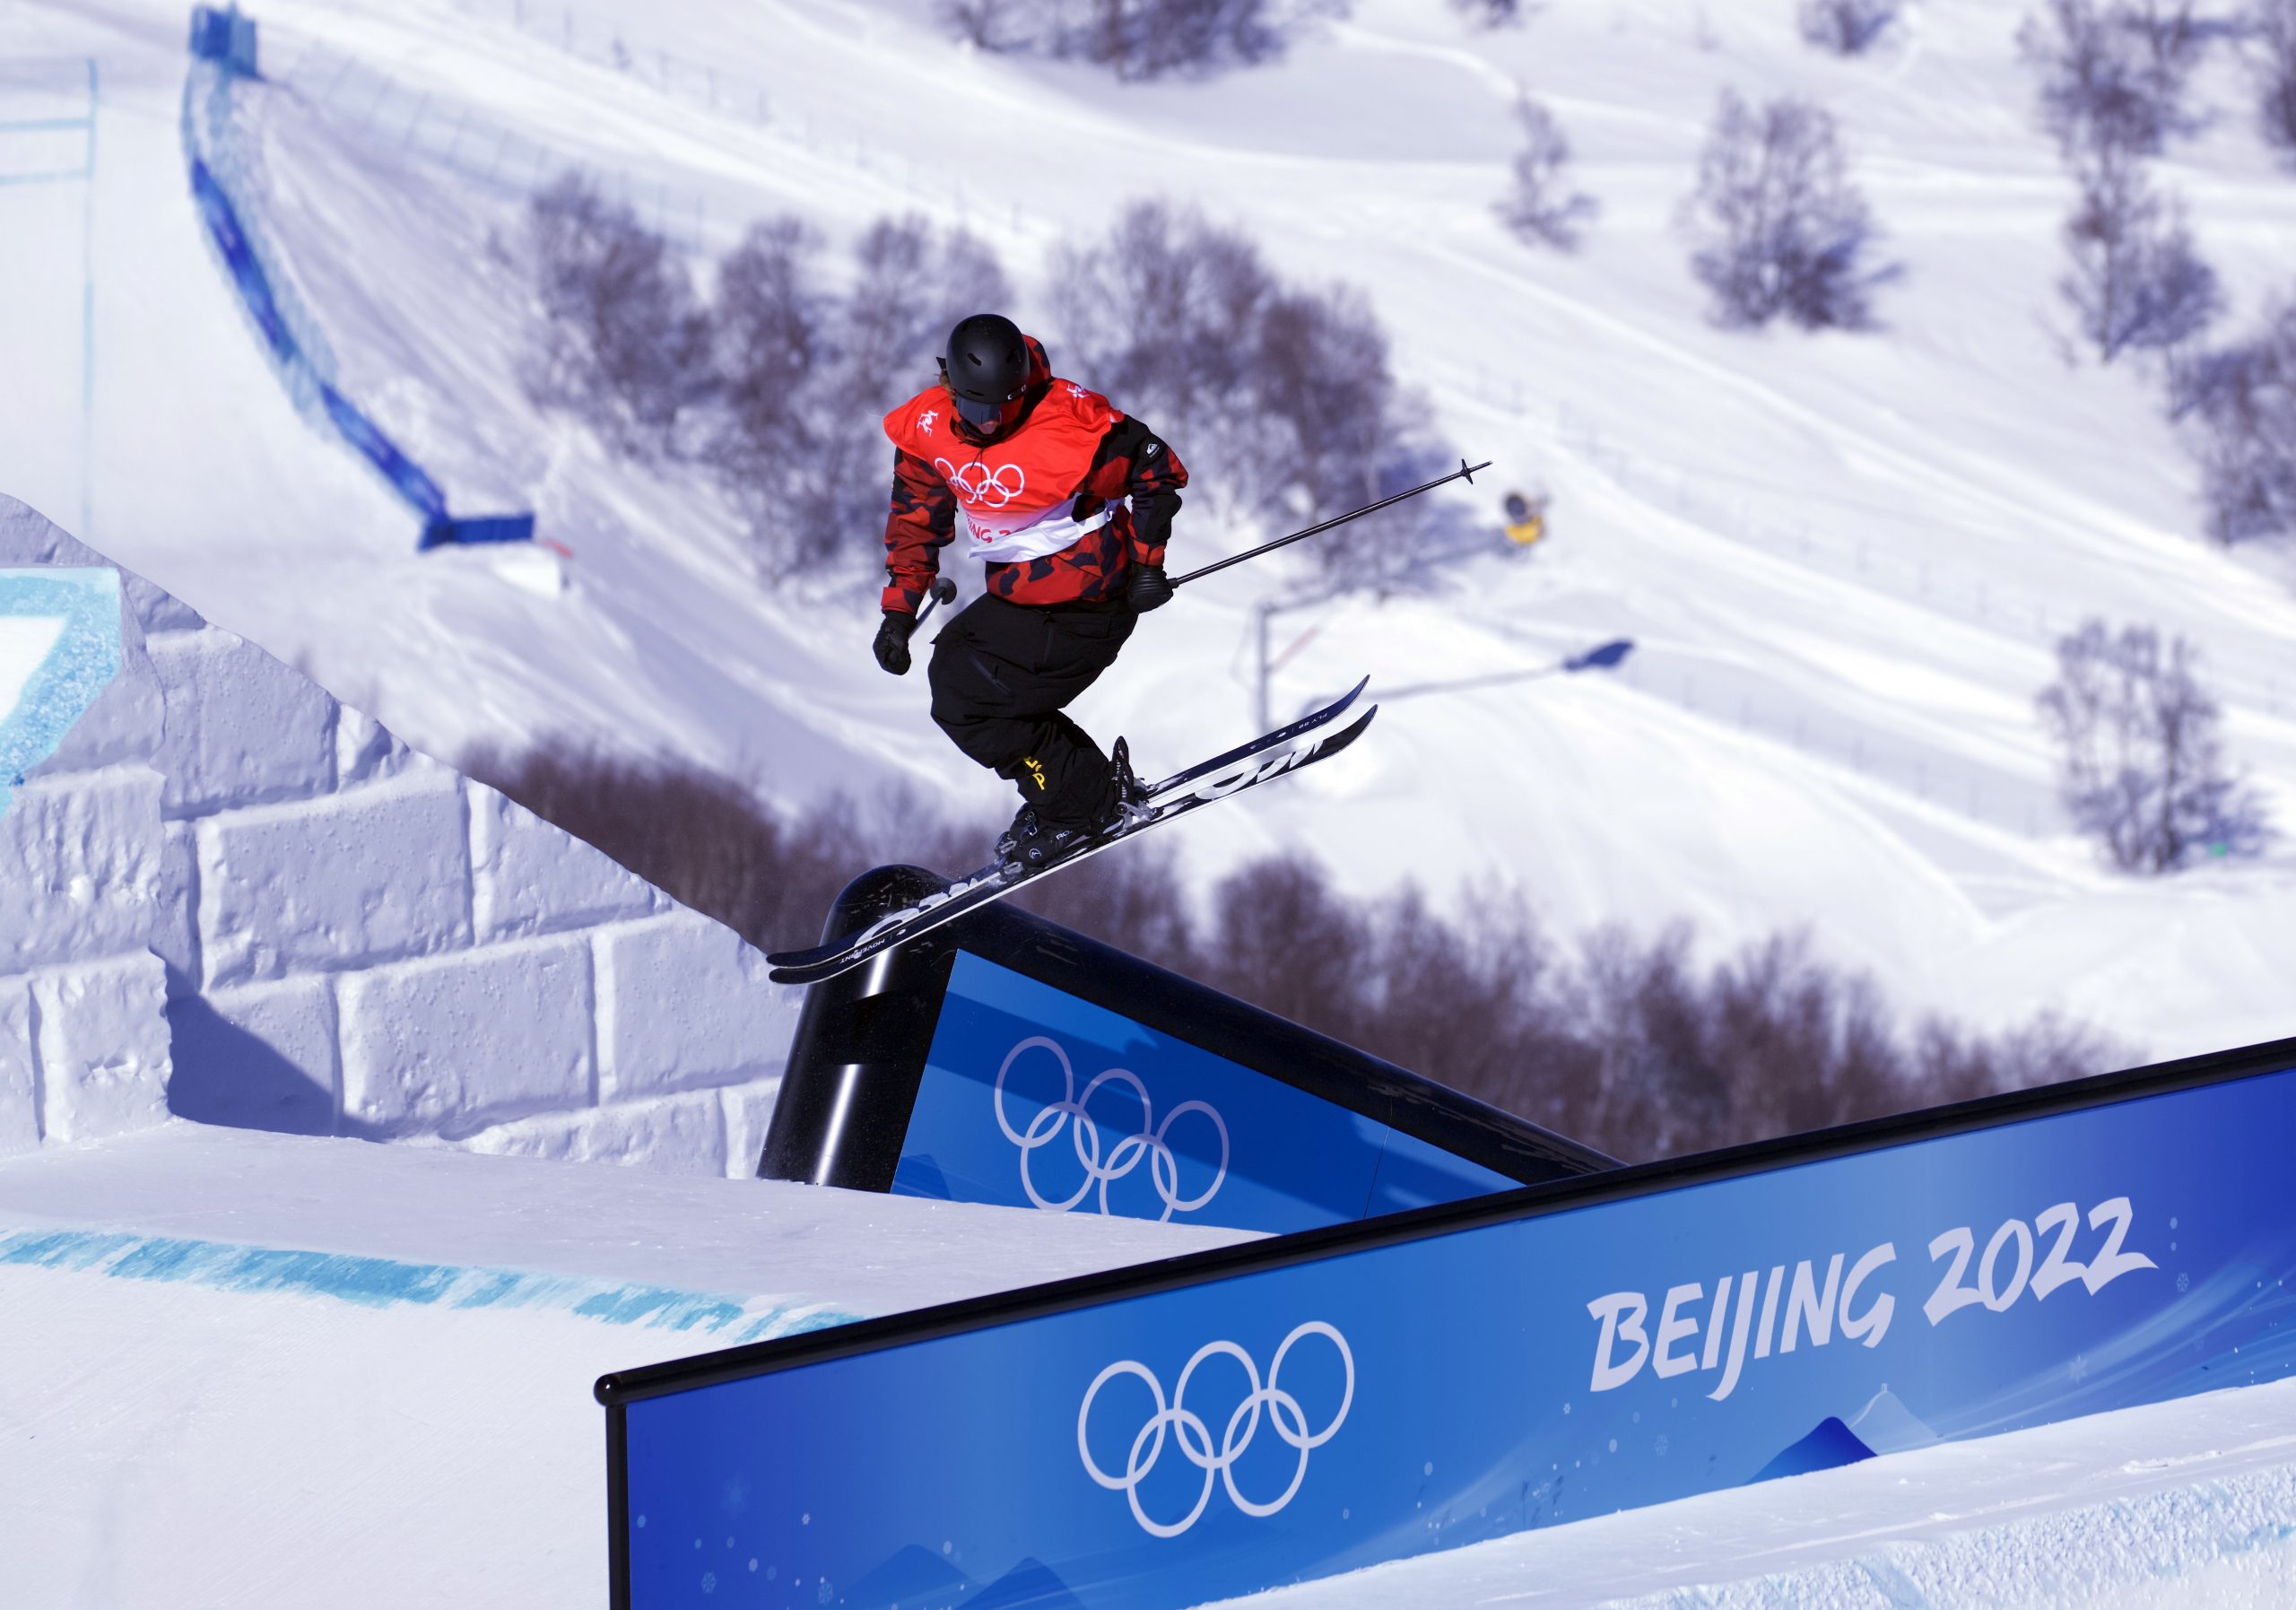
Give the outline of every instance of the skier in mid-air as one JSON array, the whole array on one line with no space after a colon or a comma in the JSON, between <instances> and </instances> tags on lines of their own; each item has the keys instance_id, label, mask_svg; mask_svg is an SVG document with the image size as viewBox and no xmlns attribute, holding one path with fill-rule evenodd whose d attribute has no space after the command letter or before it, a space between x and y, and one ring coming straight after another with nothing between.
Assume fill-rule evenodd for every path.
<instances>
[{"instance_id":1,"label":"skier in mid-air","mask_svg":"<svg viewBox=\"0 0 2296 1610\"><path fill-rule=\"evenodd\" d=\"M996 846L1001 863L1014 875L1050 864L1080 842L1121 826L1138 793L1120 742L1114 761L1064 710L1115 660L1140 616L1170 599L1163 553L1187 473L1167 445L1096 392L1053 375L1043 345L1004 316L986 312L965 318L952 330L938 383L887 413L883 427L897 449L885 541L888 579L873 652L885 672L906 674L920 606L937 575L940 551L961 533L964 551L986 562L985 591L935 636L928 673L933 718L965 754L1018 786L1023 805Z\"/></svg>"}]
</instances>

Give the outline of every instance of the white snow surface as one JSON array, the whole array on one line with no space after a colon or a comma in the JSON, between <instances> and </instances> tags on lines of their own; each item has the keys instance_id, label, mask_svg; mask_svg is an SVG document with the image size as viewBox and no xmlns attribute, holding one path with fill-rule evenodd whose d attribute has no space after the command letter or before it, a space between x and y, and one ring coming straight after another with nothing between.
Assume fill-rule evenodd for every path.
<instances>
[{"instance_id":1,"label":"white snow surface","mask_svg":"<svg viewBox=\"0 0 2296 1610\"><path fill-rule=\"evenodd\" d=\"M441 1146L282 1136L175 1121L136 1135L0 1162L0 1230L67 1228L636 1283L864 1318L1251 1239L1251 1232L1072 1215L1043 1214L763 1180L699 1179L475 1154ZM1014 1248L1028 1249L1027 1273L1015 1275Z\"/></svg>"},{"instance_id":2,"label":"white snow surface","mask_svg":"<svg viewBox=\"0 0 2296 1610\"><path fill-rule=\"evenodd\" d=\"M1227 1602L1257 1610L1361 1610L1403 1605L1431 1610L1494 1605L1654 1610L1924 1610L1933 1606L2261 1609L2296 1602L2296 1383L2282 1382L2137 1408L1969 1442L1943 1444L1854 1465L1543 1530Z\"/></svg>"},{"instance_id":3,"label":"white snow surface","mask_svg":"<svg viewBox=\"0 0 2296 1610\"><path fill-rule=\"evenodd\" d=\"M1444 438L1556 496L1553 535L1526 560L1474 559L1433 599L1350 602L1278 619L1281 709L1348 683L1479 684L1395 701L1350 757L1175 835L1198 881L1272 847L1311 844L1357 889L1518 883L1558 931L1693 918L1715 946L1806 924L1828 956L1877 971L1899 1005L1998 1026L2057 1007L2163 1057L2295 1032L2296 853L2147 882L2112 875L2064 824L2034 706L2056 638L2090 614L2188 633L2228 709L2231 753L2296 825L2296 601L2284 577L2200 539L2194 476L2137 366L2074 362L2055 283L2070 182L2033 121L2012 5L1934 0L1866 60L1826 58L1796 39L1790 4L1578 0L1493 33L1428 0L1362 0L1274 66L1199 83L1121 87L1091 72L962 50L934 29L926 0L588 0L514 12L507 0L268 0L257 11L272 84L239 92L267 232L337 354L347 389L444 481L459 511L531 505L571 554L561 587L533 555L412 552L413 521L351 457L294 415L200 240L176 142L183 28L179 0L17 0L4 51L97 56L105 70L95 219L95 528L85 535L446 759L473 742L564 735L723 766L786 804L903 779L987 818L1000 793L930 727L920 678L886 679L865 653L876 604L866 578L761 581L728 506L696 477L613 462L583 430L534 410L515 379L529 298L487 242L517 224L517 187L472 178L484 139L587 161L720 246L752 218L791 210L840 244L874 215L912 209L992 236L1036 317L1050 248L1099 231L1129 195L1156 189L1251 230L1287 275L1362 286ZM1673 221L1722 86L1813 94L1836 113L1904 280L1883 292L1872 335L1742 335L1709 326ZM1249 605L1305 579L1280 561L1225 573L1151 621L1077 714L1161 770L1247 731ZM77 201L69 186L1 193L0 311L44 381L0 395L0 483L65 514L77 502L76 344ZM2220 50L2198 83L2214 122L2161 164L2246 320L2296 256L2296 191L2254 135L2248 80ZM1518 84L1554 105L1603 213L1576 257L1525 249L1496 223ZM1617 634L1640 644L1620 674L1523 681L1509 676ZM1197 498L1178 527L1176 567L1241 545ZM721 106L644 69L659 49L709 69ZM624 41L633 71L596 65L606 39Z\"/></svg>"},{"instance_id":4,"label":"white snow surface","mask_svg":"<svg viewBox=\"0 0 2296 1610\"><path fill-rule=\"evenodd\" d=\"M602 1603L606 1578L602 1415L589 1390L597 1375L837 1319L915 1307L1249 1239L1243 1232L1023 1213L761 1181L695 1179L353 1141L269 1136L177 1122L129 1137L0 1162L0 1510L9 1605L48 1610L394 1610L411 1605L556 1607ZM282 1266L290 1250L339 1255Z\"/></svg>"}]
</instances>

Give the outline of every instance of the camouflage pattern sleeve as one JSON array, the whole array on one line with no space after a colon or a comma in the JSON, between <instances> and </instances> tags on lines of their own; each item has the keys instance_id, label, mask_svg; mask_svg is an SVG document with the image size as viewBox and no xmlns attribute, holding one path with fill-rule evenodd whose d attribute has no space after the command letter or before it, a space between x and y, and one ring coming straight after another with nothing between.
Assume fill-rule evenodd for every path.
<instances>
[{"instance_id":1,"label":"camouflage pattern sleeve","mask_svg":"<svg viewBox=\"0 0 2296 1610\"><path fill-rule=\"evenodd\" d=\"M1127 497L1131 500L1131 563L1161 566L1173 518L1181 506L1180 490L1187 484L1187 471L1170 448L1138 420L1126 415L1112 425L1101 443L1085 488L1091 494L1110 501Z\"/></svg>"},{"instance_id":2,"label":"camouflage pattern sleeve","mask_svg":"<svg viewBox=\"0 0 2296 1610\"><path fill-rule=\"evenodd\" d=\"M897 448L884 540L888 580L881 598L883 611L915 615L937 572L939 550L952 541L956 501L947 484L932 465Z\"/></svg>"}]
</instances>

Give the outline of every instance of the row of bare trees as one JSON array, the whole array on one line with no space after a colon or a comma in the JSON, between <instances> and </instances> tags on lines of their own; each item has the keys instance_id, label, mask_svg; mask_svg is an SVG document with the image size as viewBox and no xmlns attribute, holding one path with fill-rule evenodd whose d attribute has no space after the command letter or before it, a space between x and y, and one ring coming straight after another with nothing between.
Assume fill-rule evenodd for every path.
<instances>
[{"instance_id":1,"label":"row of bare trees","mask_svg":"<svg viewBox=\"0 0 2296 1610\"><path fill-rule=\"evenodd\" d=\"M1548 935L1519 897L1483 900L1446 916L1413 889L1370 901L1341 895L1318 864L1296 854L1253 861L1218 883L1201 915L1190 907L1173 858L1148 844L1086 863L1016 896L1045 915L1626 1159L1668 1155L2107 1070L2134 1053L2054 1016L1990 1035L1935 1018L1900 1027L1872 979L1826 963L1805 936L1782 936L1709 959L1686 925L1642 939L1613 927L1569 943ZM669 892L767 948L811 942L834 891L857 868L885 859L959 867L977 859L989 828L948 824L913 796L835 805L787 818L724 779L679 766L612 760L578 750L467 756L465 768Z\"/></svg>"},{"instance_id":2,"label":"row of bare trees","mask_svg":"<svg viewBox=\"0 0 2296 1610\"><path fill-rule=\"evenodd\" d=\"M2248 333L2213 349L2200 344L2227 306L2217 274L2198 254L2180 200L2153 181L2151 166L2175 141L2201 130L2208 118L2190 103L2190 83L2207 51L2225 40L2247 50L2259 90L2259 123L2266 138L2296 165L2296 0L2257 0L2231 20L2205 20L2193 0L2050 0L2020 31L2020 49L2036 78L2040 121L2057 139L2076 185L2076 204L2063 230L2068 265L2059 285L2084 344L2106 364L2130 356L2155 361L2169 413L2200 472L2207 530L2222 543L2296 536L2296 285L2284 292Z\"/></svg>"},{"instance_id":3,"label":"row of bare trees","mask_svg":"<svg viewBox=\"0 0 2296 1610\"><path fill-rule=\"evenodd\" d=\"M761 222L715 266L715 295L705 300L682 257L581 178L569 176L534 197L523 250L544 317L526 384L536 402L578 415L624 456L683 461L719 478L749 522L765 570L859 572L875 562L891 457L878 424L886 408L931 380L940 342L965 313L1011 306L1013 291L994 253L976 237L913 217L880 219L857 239L842 288L832 288L823 245L811 227L790 216ZM1318 519L1405 485L1437 457L1389 364L1387 338L1363 298L1344 287L1299 287L1276 275L1249 237L1159 201L1130 205L1103 239L1064 248L1053 267L1049 340L1062 373L1102 389L1176 443L1213 510L1267 521ZM1402 570L1440 515L1408 505L1347 529L1315 554L1335 578L1372 584Z\"/></svg>"},{"instance_id":4,"label":"row of bare trees","mask_svg":"<svg viewBox=\"0 0 2296 1610\"><path fill-rule=\"evenodd\" d=\"M887 406L931 377L933 354L957 318L1008 300L1011 289L993 253L975 237L912 217L879 219L857 241L844 289L829 287L822 244L811 227L790 216L762 221L715 267L716 296L704 301L687 260L581 178L569 175L533 197L522 251L543 315L524 383L535 402L582 418L611 448L633 458L675 460L718 477L750 521L762 566L773 573L871 558L870 534L883 522L890 451L875 424Z\"/></svg>"},{"instance_id":5,"label":"row of bare trees","mask_svg":"<svg viewBox=\"0 0 2296 1610\"><path fill-rule=\"evenodd\" d=\"M961 38L983 50L1086 62L1126 81L1148 81L1171 76L1197 77L1229 69L1252 66L1280 57L1303 28L1316 18L1344 13L1344 0L941 0L942 20Z\"/></svg>"}]
</instances>

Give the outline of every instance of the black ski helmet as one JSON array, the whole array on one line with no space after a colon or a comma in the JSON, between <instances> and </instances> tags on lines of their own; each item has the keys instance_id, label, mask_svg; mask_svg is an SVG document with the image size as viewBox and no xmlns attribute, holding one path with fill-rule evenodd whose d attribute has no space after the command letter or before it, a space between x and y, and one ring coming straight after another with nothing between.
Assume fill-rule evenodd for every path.
<instances>
[{"instance_id":1,"label":"black ski helmet","mask_svg":"<svg viewBox=\"0 0 2296 1610\"><path fill-rule=\"evenodd\" d=\"M1013 321L996 313L980 313L960 321L950 333L941 376L955 400L960 416L977 429L992 429L1023 396L1028 380L1029 357L1024 337Z\"/></svg>"}]
</instances>

